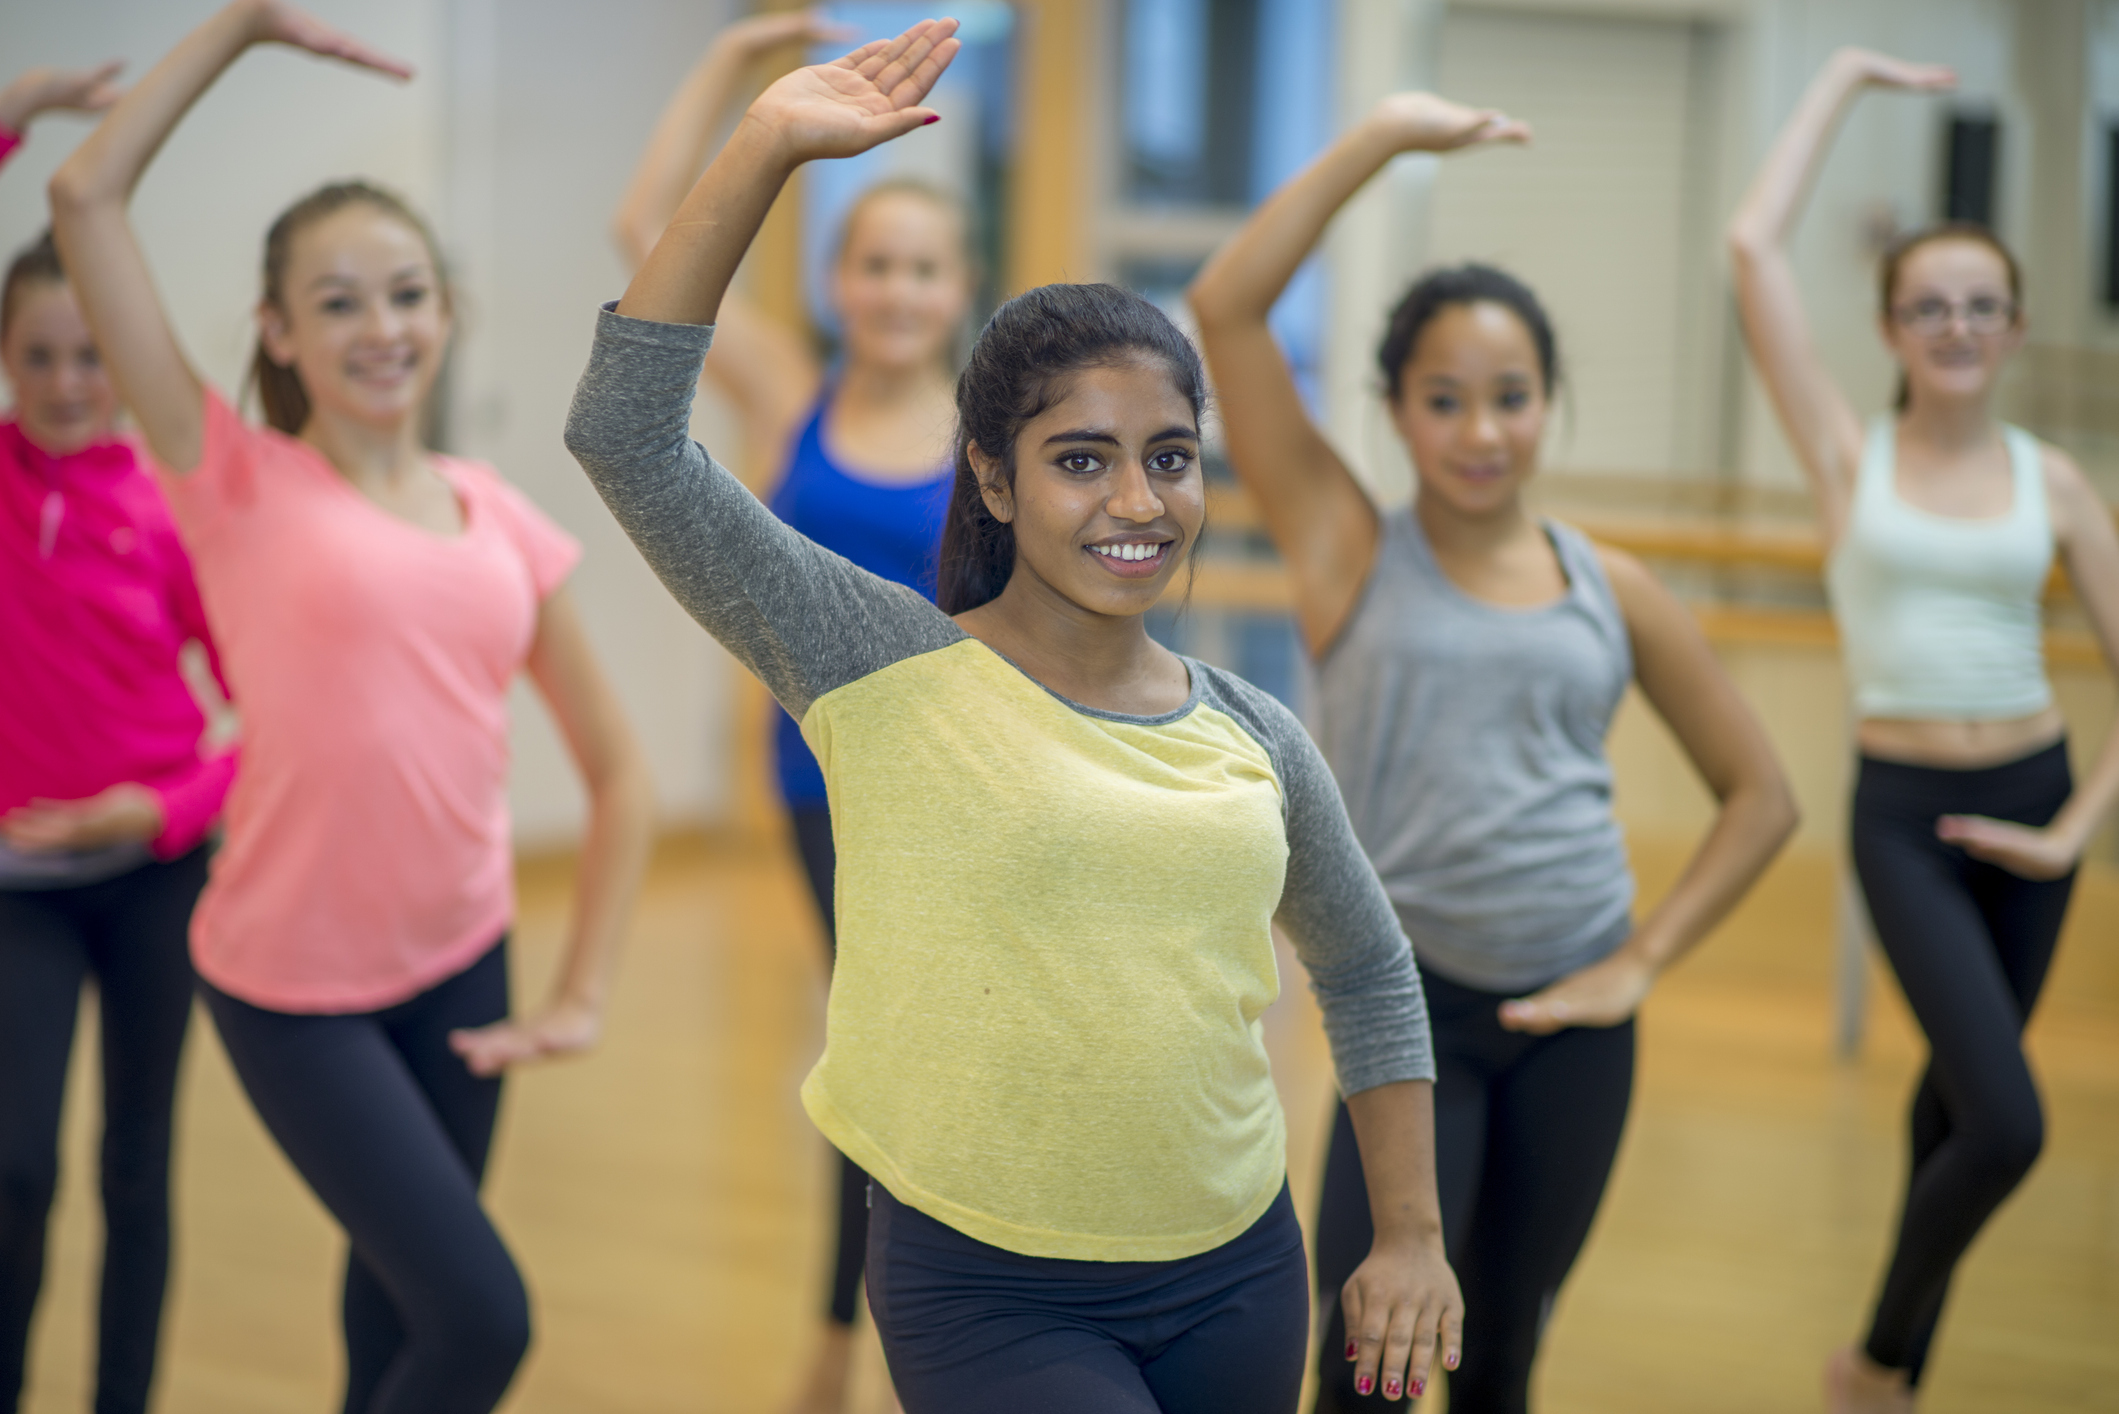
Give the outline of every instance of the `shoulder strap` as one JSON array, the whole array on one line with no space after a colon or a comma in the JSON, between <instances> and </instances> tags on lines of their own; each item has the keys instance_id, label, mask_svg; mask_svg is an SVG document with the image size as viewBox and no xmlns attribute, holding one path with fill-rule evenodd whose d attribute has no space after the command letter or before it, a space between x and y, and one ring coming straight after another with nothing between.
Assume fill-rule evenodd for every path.
<instances>
[{"instance_id":1,"label":"shoulder strap","mask_svg":"<svg viewBox=\"0 0 2119 1414\"><path fill-rule=\"evenodd\" d=\"M2010 459L2017 515L2033 515L2044 521L2048 515L2041 446L2035 435L2013 424L2002 423L2002 432Z\"/></svg>"},{"instance_id":2,"label":"shoulder strap","mask_svg":"<svg viewBox=\"0 0 2119 1414\"><path fill-rule=\"evenodd\" d=\"M1896 472L1896 444L1894 419L1888 414L1881 414L1870 419L1857 472L1856 487L1857 497L1865 490L1889 489Z\"/></svg>"}]
</instances>

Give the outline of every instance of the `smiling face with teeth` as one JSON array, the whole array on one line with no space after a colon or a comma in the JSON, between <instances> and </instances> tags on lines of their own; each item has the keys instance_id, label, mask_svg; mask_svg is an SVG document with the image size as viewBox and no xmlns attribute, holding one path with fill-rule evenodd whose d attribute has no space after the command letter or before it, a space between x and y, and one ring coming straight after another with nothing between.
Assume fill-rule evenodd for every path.
<instances>
[{"instance_id":1,"label":"smiling face with teeth","mask_svg":"<svg viewBox=\"0 0 2119 1414\"><path fill-rule=\"evenodd\" d=\"M261 342L270 359L295 369L314 412L389 431L421 411L438 372L452 327L445 287L423 234L392 214L366 202L353 202L301 228L290 247L281 303L263 303L257 311Z\"/></svg>"},{"instance_id":2,"label":"smiling face with teeth","mask_svg":"<svg viewBox=\"0 0 2119 1414\"><path fill-rule=\"evenodd\" d=\"M989 511L1015 531L1015 568L1004 594L1056 599L1093 615L1137 618L1155 605L1198 537L1205 516L1197 421L1191 403L1154 359L1130 358L1074 372L1053 403L1021 426L1013 450L1013 473L976 445L969 450Z\"/></svg>"}]
</instances>

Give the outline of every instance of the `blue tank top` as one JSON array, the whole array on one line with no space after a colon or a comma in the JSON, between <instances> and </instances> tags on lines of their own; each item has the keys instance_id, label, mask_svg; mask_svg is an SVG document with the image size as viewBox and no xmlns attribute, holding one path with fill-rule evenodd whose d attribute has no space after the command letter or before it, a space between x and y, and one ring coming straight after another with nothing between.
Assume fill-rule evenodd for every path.
<instances>
[{"instance_id":1,"label":"blue tank top","mask_svg":"<svg viewBox=\"0 0 2119 1414\"><path fill-rule=\"evenodd\" d=\"M771 510L795 530L877 576L910 586L931 599L935 596L939 544L954 473L950 468L925 481L885 484L853 476L833 461L824 444L823 426L832 391L827 388L798 434L784 474L769 503ZM822 772L793 719L782 712L776 730L777 770L783 798L790 805L824 805L827 797Z\"/></svg>"}]
</instances>

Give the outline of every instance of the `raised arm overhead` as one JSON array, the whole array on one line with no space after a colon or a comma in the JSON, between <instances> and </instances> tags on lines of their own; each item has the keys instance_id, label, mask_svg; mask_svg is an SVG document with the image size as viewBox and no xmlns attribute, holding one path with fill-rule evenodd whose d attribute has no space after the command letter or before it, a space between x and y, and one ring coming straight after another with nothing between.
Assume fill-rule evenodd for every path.
<instances>
[{"instance_id":1,"label":"raised arm overhead","mask_svg":"<svg viewBox=\"0 0 2119 1414\"><path fill-rule=\"evenodd\" d=\"M126 211L132 191L163 143L195 101L244 50L258 43L280 43L401 78L410 77L410 68L276 0L235 0L180 43L113 107L108 117L60 168L49 185L54 231L69 277L118 389L158 459L173 470L190 470L201 457L204 387L177 342Z\"/></svg>"},{"instance_id":2,"label":"raised arm overhead","mask_svg":"<svg viewBox=\"0 0 2119 1414\"><path fill-rule=\"evenodd\" d=\"M1816 350L1786 244L1843 115L1866 86L1928 91L1953 88L1956 75L1946 68L1908 62L1852 47L1837 52L1817 75L1792 114L1729 224L1728 235L1745 337L1787 435L1811 483L1827 543L1836 543L1845 522L1853 476L1862 451L1862 422L1840 389L1831 381Z\"/></svg>"},{"instance_id":3,"label":"raised arm overhead","mask_svg":"<svg viewBox=\"0 0 2119 1414\"><path fill-rule=\"evenodd\" d=\"M1272 195L1207 265L1187 293L1215 381L1232 462L1247 490L1256 498L1295 585L1298 621L1313 652L1333 640L1367 577L1377 537L1377 515L1366 493L1309 415L1268 325L1269 311L1338 210L1396 154L1415 151L1447 151L1486 143L1527 141L1529 129L1495 111L1469 108L1423 92L1389 96L1306 169Z\"/></svg>"}]
</instances>

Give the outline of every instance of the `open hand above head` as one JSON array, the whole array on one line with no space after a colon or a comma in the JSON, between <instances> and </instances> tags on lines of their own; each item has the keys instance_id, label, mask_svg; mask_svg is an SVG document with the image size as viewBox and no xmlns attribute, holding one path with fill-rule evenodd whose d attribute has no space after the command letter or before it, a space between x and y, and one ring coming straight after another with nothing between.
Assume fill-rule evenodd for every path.
<instances>
[{"instance_id":1,"label":"open hand above head","mask_svg":"<svg viewBox=\"0 0 2119 1414\"><path fill-rule=\"evenodd\" d=\"M1531 995L1503 1003L1499 1010L1503 1029L1544 1036L1572 1026L1616 1026L1632 1017L1646 998L1654 981L1654 970L1623 950L1563 977Z\"/></svg>"},{"instance_id":2,"label":"open hand above head","mask_svg":"<svg viewBox=\"0 0 2119 1414\"><path fill-rule=\"evenodd\" d=\"M1529 125L1498 110L1474 108L1426 92L1410 91L1393 94L1381 100L1371 114L1371 121L1379 124L1392 136L1399 151L1426 151L1441 152L1494 143L1526 144L1531 138Z\"/></svg>"},{"instance_id":3,"label":"open hand above head","mask_svg":"<svg viewBox=\"0 0 2119 1414\"><path fill-rule=\"evenodd\" d=\"M794 70L769 86L752 105L743 121L763 129L788 163L856 155L938 119L939 114L921 105L959 49L956 20L925 20L892 39L874 41L837 60Z\"/></svg>"},{"instance_id":4,"label":"open hand above head","mask_svg":"<svg viewBox=\"0 0 2119 1414\"><path fill-rule=\"evenodd\" d=\"M1921 91L1945 91L1956 88L1959 79L1955 70L1947 66L1909 61L1876 51L1849 47L1838 52L1837 61L1852 67L1863 82L1881 87Z\"/></svg>"},{"instance_id":5,"label":"open hand above head","mask_svg":"<svg viewBox=\"0 0 2119 1414\"><path fill-rule=\"evenodd\" d=\"M415 71L409 63L390 56L292 6L277 0L237 0L253 6L251 41L258 43L279 43L402 79L410 79Z\"/></svg>"},{"instance_id":6,"label":"open hand above head","mask_svg":"<svg viewBox=\"0 0 2119 1414\"><path fill-rule=\"evenodd\" d=\"M832 22L818 9L772 12L750 16L729 25L716 36L714 46L731 56L746 60L755 58L783 45L799 42L807 44L843 41L854 33L849 28Z\"/></svg>"},{"instance_id":7,"label":"open hand above head","mask_svg":"<svg viewBox=\"0 0 2119 1414\"><path fill-rule=\"evenodd\" d=\"M40 113L51 111L100 112L112 106L122 94L114 79L123 66L124 60L111 60L93 68L75 69L41 67L25 71L0 91L0 125L19 131Z\"/></svg>"},{"instance_id":8,"label":"open hand above head","mask_svg":"<svg viewBox=\"0 0 2119 1414\"><path fill-rule=\"evenodd\" d=\"M2080 849L2050 828L2035 827L1976 815L1951 815L1938 818L1936 832L1939 839L1957 845L1975 858L2027 879L2048 880L2060 878L2078 866Z\"/></svg>"}]
</instances>

